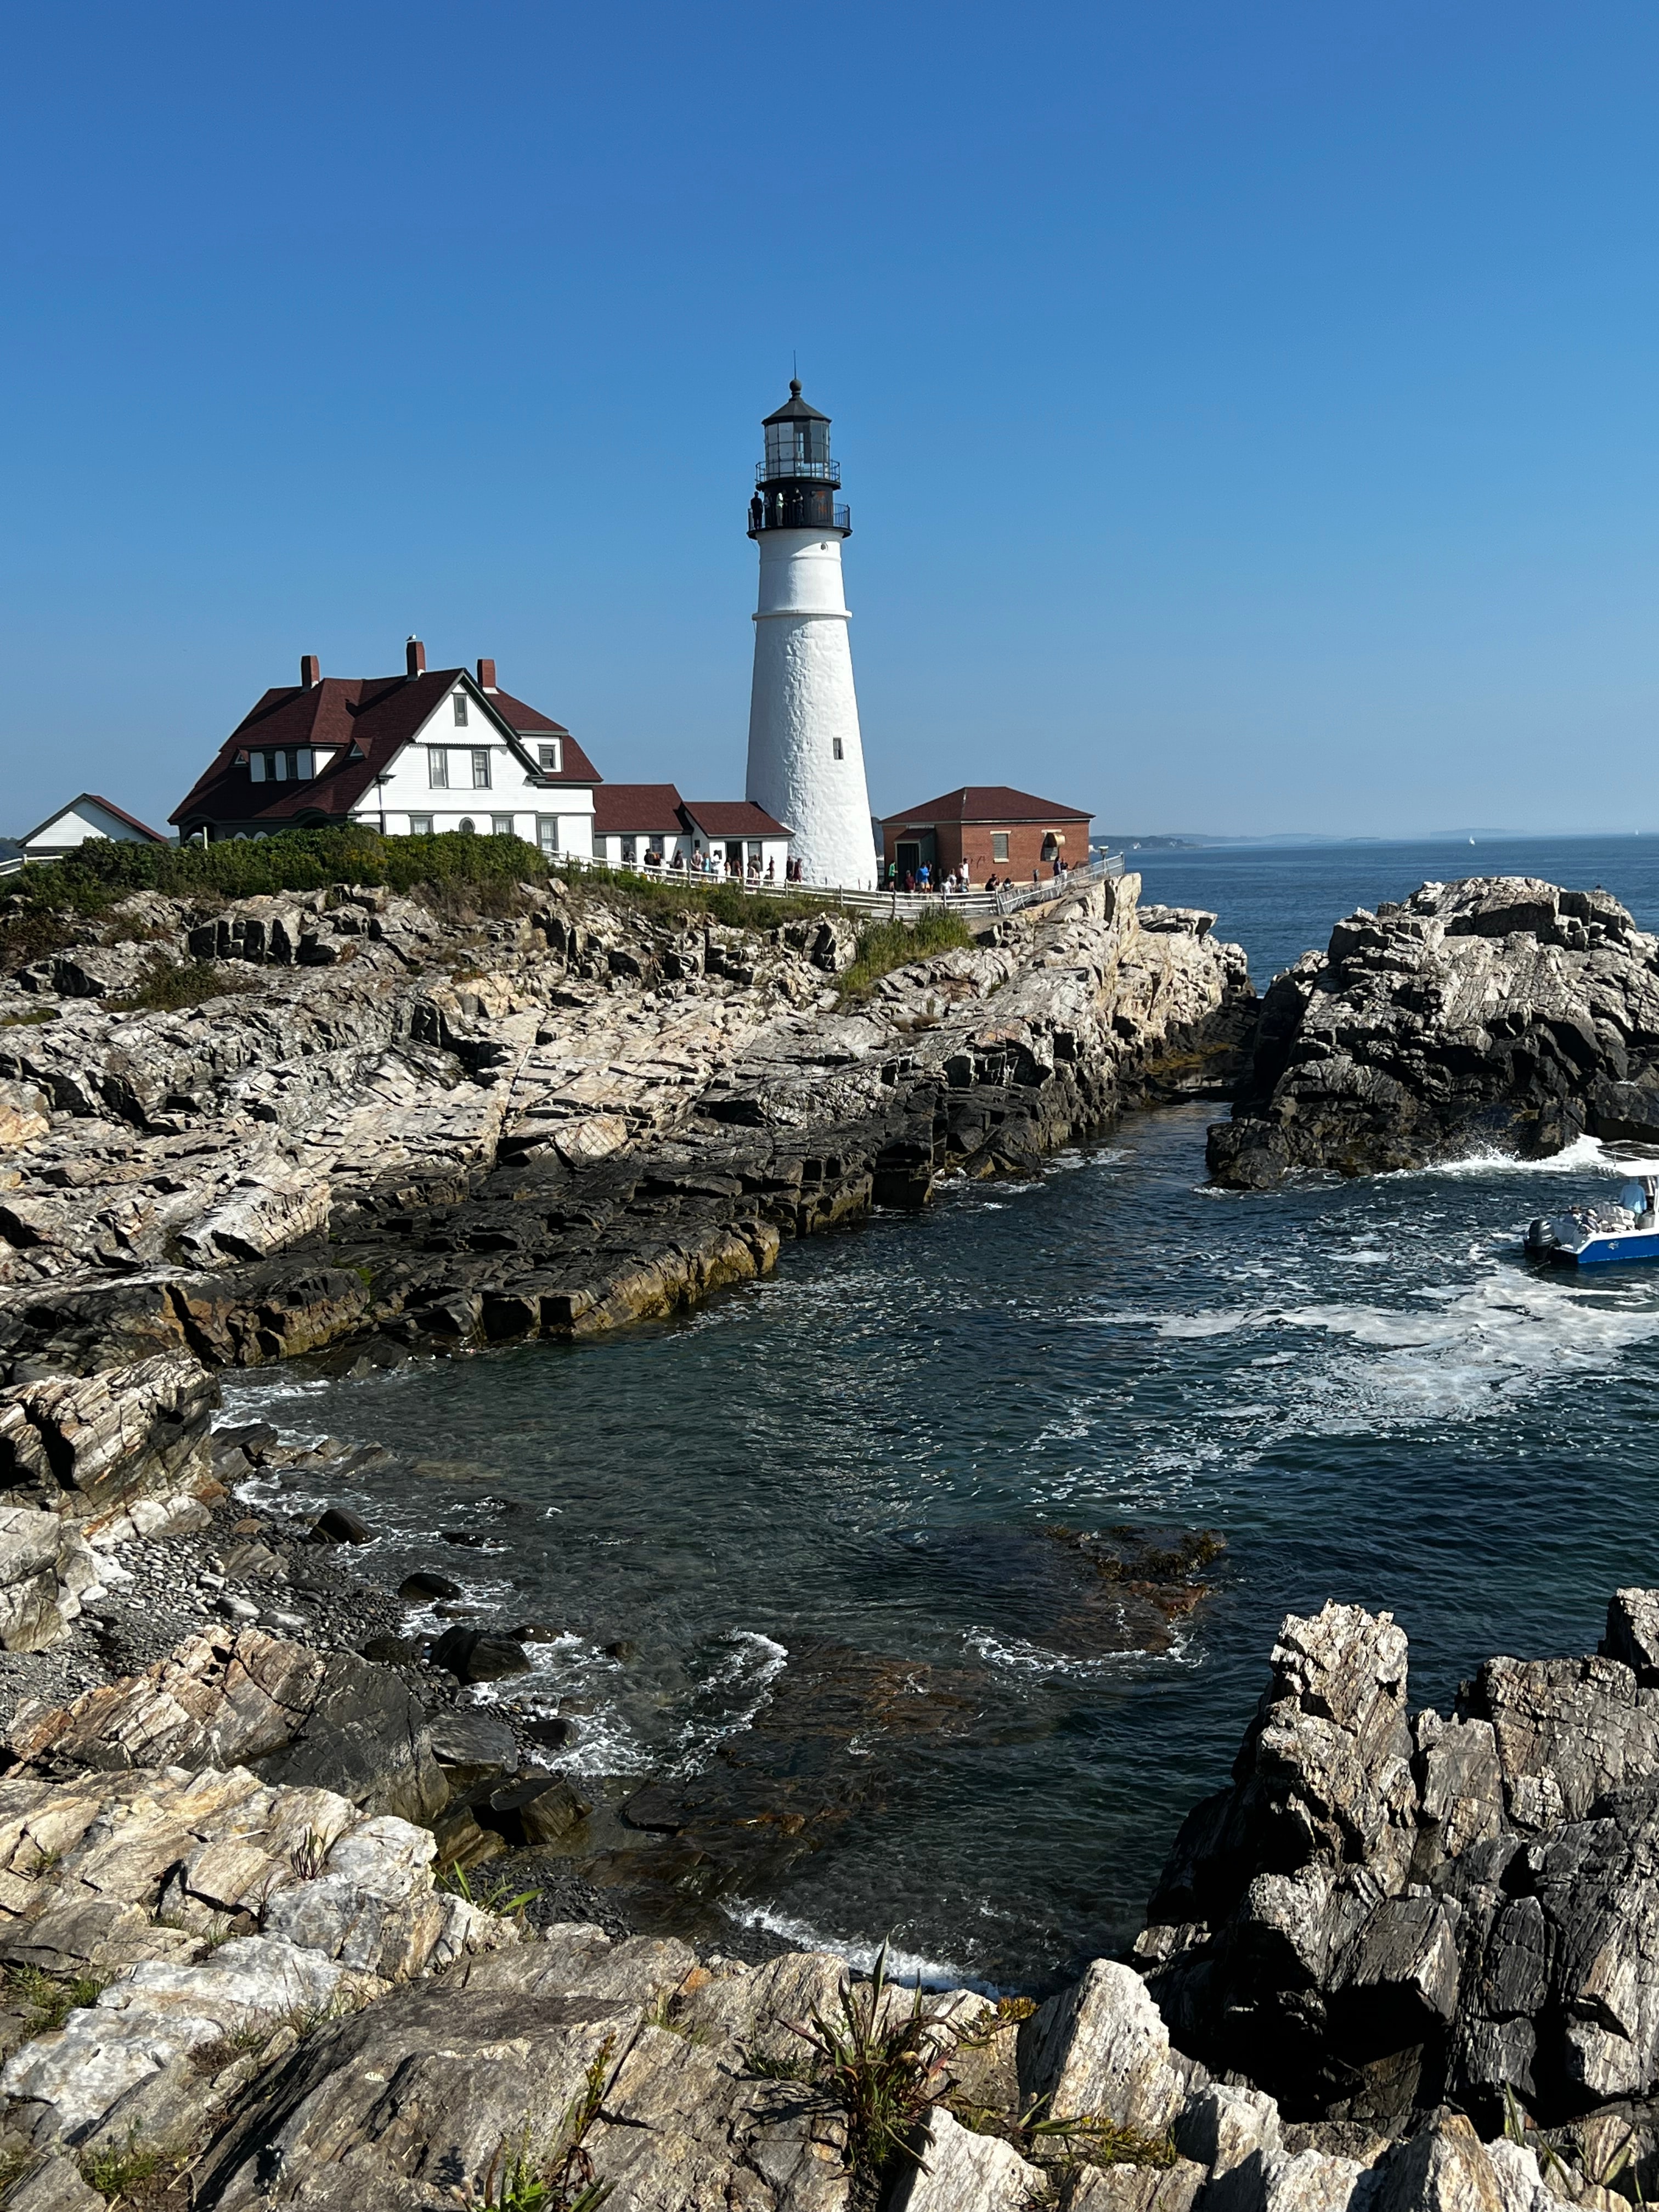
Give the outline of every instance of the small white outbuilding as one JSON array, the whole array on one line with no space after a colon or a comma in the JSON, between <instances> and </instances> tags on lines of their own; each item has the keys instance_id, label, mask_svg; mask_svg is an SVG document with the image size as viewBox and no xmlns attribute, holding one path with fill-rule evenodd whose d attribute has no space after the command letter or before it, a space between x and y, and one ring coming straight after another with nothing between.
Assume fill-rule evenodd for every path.
<instances>
[{"instance_id":1,"label":"small white outbuilding","mask_svg":"<svg viewBox=\"0 0 1659 2212\"><path fill-rule=\"evenodd\" d=\"M27 862L56 860L87 842L104 840L166 845L173 842L100 795L83 792L16 842Z\"/></svg>"}]
</instances>

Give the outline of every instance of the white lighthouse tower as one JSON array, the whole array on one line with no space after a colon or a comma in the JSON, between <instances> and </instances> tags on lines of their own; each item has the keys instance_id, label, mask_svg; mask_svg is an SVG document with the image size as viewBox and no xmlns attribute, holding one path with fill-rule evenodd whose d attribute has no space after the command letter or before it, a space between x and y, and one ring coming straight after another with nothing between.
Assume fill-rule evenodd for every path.
<instances>
[{"instance_id":1,"label":"white lighthouse tower","mask_svg":"<svg viewBox=\"0 0 1659 2212\"><path fill-rule=\"evenodd\" d=\"M877 870L848 637L842 566L842 540L851 533L848 509L833 500L841 478L829 451L830 419L802 400L800 382L792 380L790 400L764 421L765 459L757 470L757 491L750 502L749 534L760 546L760 574L745 795L792 830L792 852L810 883L873 889Z\"/></svg>"}]
</instances>

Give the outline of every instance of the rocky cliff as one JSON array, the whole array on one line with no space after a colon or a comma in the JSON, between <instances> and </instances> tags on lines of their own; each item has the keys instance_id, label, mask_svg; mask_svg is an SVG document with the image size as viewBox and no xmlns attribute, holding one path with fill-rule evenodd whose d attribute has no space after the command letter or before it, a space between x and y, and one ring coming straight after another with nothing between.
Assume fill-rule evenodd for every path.
<instances>
[{"instance_id":1,"label":"rocky cliff","mask_svg":"<svg viewBox=\"0 0 1659 2212\"><path fill-rule=\"evenodd\" d=\"M1255 1010L1242 953L1210 936L1211 915L1140 908L1133 877L985 931L981 941L891 972L850 1001L835 988L856 945L841 915L732 928L692 911L663 915L556 880L523 890L506 919L458 918L377 887L240 901L206 915L151 892L125 902L116 926L142 941L69 946L0 983L0 1362L14 1385L185 1352L209 1366L275 1358L351 1338L440 1346L589 1332L667 1309L771 1266L781 1243L883 1206L920 1206L941 1168L1012 1168L1138 1097L1226 1089Z\"/></svg>"},{"instance_id":2,"label":"rocky cliff","mask_svg":"<svg viewBox=\"0 0 1659 2212\"><path fill-rule=\"evenodd\" d=\"M1604 2165L1622 2144L1646 2177L1659 2152L1659 1592L1626 1589L1613 1596L1600 1651L1580 1659L1491 1659L1461 1690L1452 1715L1408 1711L1407 1638L1391 1618L1340 1605L1284 1624L1264 1696L1226 1790L1195 1808L1180 1833L1135 1952L1177 2039L1215 2067L1243 2069L1297 2114L1395 2129L1409 2113L1451 2101L1493 2133L1518 2111L1567 2130Z\"/></svg>"},{"instance_id":3,"label":"rocky cliff","mask_svg":"<svg viewBox=\"0 0 1659 2212\"><path fill-rule=\"evenodd\" d=\"M1326 953L1310 952L1273 981L1265 996L1252 1062L1228 1121L1211 1129L1208 1165L1216 1182L1239 1188L1267 1188L1297 1169L1356 1175L1407 1168L1487 1148L1531 1157L1555 1152L1582 1134L1651 1141L1659 1133L1659 941L1637 929L1629 913L1606 892L1571 890L1526 878L1482 878L1424 886L1407 901L1351 915L1334 927Z\"/></svg>"},{"instance_id":4,"label":"rocky cliff","mask_svg":"<svg viewBox=\"0 0 1659 2212\"><path fill-rule=\"evenodd\" d=\"M437 1759L468 1774L461 1716L413 1711L400 1678L373 1666L332 1702L323 1655L246 1630L193 1638L124 1688L15 1716L0 1798L0 2185L8 2212L96 2212L104 2201L200 2208L481 2205L527 2212L1625 2212L1659 2180L1653 1951L1656 1592L1620 1592L1604 1653L1585 1662L1490 1662L1451 1722L1406 1710L1406 1640L1389 1619L1339 1606L1285 1625L1233 1788L1189 1820L1156 1902L1171 1913L1141 1939L1139 1966L1103 1959L1045 1998L902 1990L823 1953L788 1953L756 1963L546 1914L483 1879L434 1881L435 1837L409 1817Z\"/></svg>"}]
</instances>

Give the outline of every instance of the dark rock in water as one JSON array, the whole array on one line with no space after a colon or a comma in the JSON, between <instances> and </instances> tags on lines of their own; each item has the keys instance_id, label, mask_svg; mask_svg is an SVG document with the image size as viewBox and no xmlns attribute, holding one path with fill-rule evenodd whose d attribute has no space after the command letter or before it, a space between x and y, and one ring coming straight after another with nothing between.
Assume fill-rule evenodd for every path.
<instances>
[{"instance_id":1,"label":"dark rock in water","mask_svg":"<svg viewBox=\"0 0 1659 2212\"><path fill-rule=\"evenodd\" d=\"M319 1537L331 1542L359 1545L373 1541L373 1533L363 1520L348 1509L331 1506L319 1516L313 1527Z\"/></svg>"},{"instance_id":2,"label":"dark rock in water","mask_svg":"<svg viewBox=\"0 0 1659 2212\"><path fill-rule=\"evenodd\" d=\"M398 1595L400 1598L411 1601L432 1599L454 1599L462 1596L461 1586L449 1578L430 1571L417 1571L406 1577L398 1586Z\"/></svg>"},{"instance_id":3,"label":"dark rock in water","mask_svg":"<svg viewBox=\"0 0 1659 2212\"><path fill-rule=\"evenodd\" d=\"M567 1777L539 1775L471 1796L473 1812L481 1825L502 1836L510 1844L525 1847L556 1841L588 1815L592 1808Z\"/></svg>"},{"instance_id":4,"label":"dark rock in water","mask_svg":"<svg viewBox=\"0 0 1659 2212\"><path fill-rule=\"evenodd\" d=\"M1406 1713L1407 1641L1390 1617L1339 1605L1283 1625L1268 1687L1236 1765L1234 1784L1189 1814L1165 1869L1134 1953L1178 2045L1218 2070L1236 2069L1279 2097L1291 2118L1395 2125L1413 2111L1450 2100L1495 2132L1513 2105L1546 2124L1568 2122L1659 2091L1659 1692L1614 1652L1646 1652L1659 1593L1626 1589L1613 1600L1602 1655L1577 1660L1491 1660L1463 1690L1454 1717Z\"/></svg>"},{"instance_id":5,"label":"dark rock in water","mask_svg":"<svg viewBox=\"0 0 1659 2212\"><path fill-rule=\"evenodd\" d=\"M640 1648L635 1643L625 1638L606 1643L602 1648L605 1655L624 1663L631 1662L640 1656Z\"/></svg>"},{"instance_id":6,"label":"dark rock in water","mask_svg":"<svg viewBox=\"0 0 1659 2212\"><path fill-rule=\"evenodd\" d=\"M981 1675L866 1653L829 1641L793 1650L750 1725L725 1742L701 1771L654 1781L631 1794L621 1808L625 1826L667 1839L651 1850L620 1851L595 1869L595 1877L629 1891L639 1911L683 1926L692 1905L779 1872L822 1845L850 1819L882 1803L890 1792L909 1743L969 1732L979 1722L985 1685Z\"/></svg>"},{"instance_id":7,"label":"dark rock in water","mask_svg":"<svg viewBox=\"0 0 1659 2212\"><path fill-rule=\"evenodd\" d=\"M931 1580L945 1574L971 1602L974 1618L1000 1638L1021 1639L1061 1656L1080 1658L1129 1651L1163 1653L1176 1645L1184 1621L1208 1595L1207 1575L1225 1549L1224 1540L1208 1532L1150 1530L1120 1526L1097 1532L1060 1527L988 1524L907 1531L902 1540L915 1570Z\"/></svg>"},{"instance_id":8,"label":"dark rock in water","mask_svg":"<svg viewBox=\"0 0 1659 2212\"><path fill-rule=\"evenodd\" d=\"M463 1682L476 1683L489 1681L530 1671L531 1663L521 1645L508 1638L486 1636L477 1631L453 1626L435 1641L430 1653L431 1663L456 1675Z\"/></svg>"},{"instance_id":9,"label":"dark rock in water","mask_svg":"<svg viewBox=\"0 0 1659 2212\"><path fill-rule=\"evenodd\" d=\"M210 1443L213 1452L239 1449L251 1460L256 1461L267 1449L280 1443L279 1432L274 1425L262 1421L217 1427L211 1431Z\"/></svg>"},{"instance_id":10,"label":"dark rock in water","mask_svg":"<svg viewBox=\"0 0 1659 2212\"><path fill-rule=\"evenodd\" d=\"M560 1640L564 1632L544 1623L529 1622L520 1624L509 1632L512 1638L520 1643L551 1644Z\"/></svg>"},{"instance_id":11,"label":"dark rock in water","mask_svg":"<svg viewBox=\"0 0 1659 2212\"><path fill-rule=\"evenodd\" d=\"M1564 890L1529 878L1477 878L1423 887L1407 901L1354 914L1337 924L1325 955L1311 952L1275 980L1265 996L1250 1069L1235 1100L1232 1120L1211 1128L1208 1157L1212 1178L1232 1188L1267 1188L1297 1169L1354 1175L1408 1168L1489 1146L1533 1158L1558 1151L1580 1135L1650 1141L1659 1135L1659 946L1607 893Z\"/></svg>"},{"instance_id":12,"label":"dark rock in water","mask_svg":"<svg viewBox=\"0 0 1659 2212\"><path fill-rule=\"evenodd\" d=\"M577 1732L574 1722L562 1716L532 1720L523 1724L522 1733L532 1741L550 1748L563 1748L573 1741Z\"/></svg>"}]
</instances>

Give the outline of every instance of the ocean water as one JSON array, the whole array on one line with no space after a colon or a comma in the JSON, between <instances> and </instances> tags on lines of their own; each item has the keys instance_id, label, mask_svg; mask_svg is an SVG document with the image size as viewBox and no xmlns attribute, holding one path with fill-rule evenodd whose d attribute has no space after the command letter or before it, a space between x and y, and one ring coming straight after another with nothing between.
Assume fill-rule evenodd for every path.
<instances>
[{"instance_id":1,"label":"ocean water","mask_svg":"<svg viewBox=\"0 0 1659 2212\"><path fill-rule=\"evenodd\" d=\"M578 1738L557 1759L601 1782L705 1769L784 1711L790 1658L825 1638L915 1675L921 1725L876 1724L811 1750L866 1798L816 1853L718 1900L726 1917L861 1954L883 1936L932 1972L1000 1987L1029 1984L1131 1934L1184 1811L1225 1781L1281 1616L1334 1599L1392 1609L1411 1636L1413 1702L1441 1705L1483 1656L1592 1650L1614 1586L1659 1580L1653 1406L1659 1393L1659 1269L1587 1282L1531 1272L1518 1249L1525 1222L1624 1173L1589 1143L1541 1165L1484 1158L1447 1170L1253 1195L1204 1187L1205 1106L1131 1116L1024 1183L947 1183L931 1209L785 1249L775 1274L683 1318L580 1346L526 1346L344 1382L290 1370L235 1380L229 1409L276 1419L289 1434L383 1441L430 1471L346 1493L385 1533L364 1562L380 1574L439 1565L492 1617L550 1625L528 1693L578 1713ZM1659 921L1659 847L1634 838L1146 856L1146 896L1216 908L1264 981L1351 909L1461 872L1520 872L1612 889L1650 927ZM1227 1540L1211 1596L1157 1657L1095 1649L1052 1595L1053 1527L1215 1529ZM442 1528L483 1536L487 1550L434 1541Z\"/></svg>"}]
</instances>

